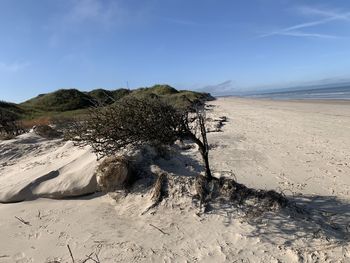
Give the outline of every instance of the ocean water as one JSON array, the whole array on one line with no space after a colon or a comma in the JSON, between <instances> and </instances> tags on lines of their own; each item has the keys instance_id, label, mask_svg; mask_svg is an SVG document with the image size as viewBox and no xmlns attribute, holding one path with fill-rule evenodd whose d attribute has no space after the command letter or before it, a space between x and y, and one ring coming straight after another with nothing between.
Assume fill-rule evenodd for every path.
<instances>
[{"instance_id":1,"label":"ocean water","mask_svg":"<svg viewBox=\"0 0 350 263\"><path fill-rule=\"evenodd\" d=\"M311 89L299 90L289 91L271 92L267 92L259 94L249 95L245 97L257 98L261 98L282 99L280 100L287 99L318 99L341 100L350 100L350 86L346 86L344 87L323 88L315 89Z\"/></svg>"}]
</instances>

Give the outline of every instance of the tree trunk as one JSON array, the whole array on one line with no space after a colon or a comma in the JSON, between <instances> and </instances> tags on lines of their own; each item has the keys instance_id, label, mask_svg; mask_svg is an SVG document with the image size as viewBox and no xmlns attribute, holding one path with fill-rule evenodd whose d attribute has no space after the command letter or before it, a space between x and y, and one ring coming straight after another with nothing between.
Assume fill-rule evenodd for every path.
<instances>
[{"instance_id":1,"label":"tree trunk","mask_svg":"<svg viewBox=\"0 0 350 263\"><path fill-rule=\"evenodd\" d=\"M205 168L205 177L209 179L213 178L212 177L212 176L209 164L209 159L208 152L203 152L201 151L202 158L204 162Z\"/></svg>"}]
</instances>

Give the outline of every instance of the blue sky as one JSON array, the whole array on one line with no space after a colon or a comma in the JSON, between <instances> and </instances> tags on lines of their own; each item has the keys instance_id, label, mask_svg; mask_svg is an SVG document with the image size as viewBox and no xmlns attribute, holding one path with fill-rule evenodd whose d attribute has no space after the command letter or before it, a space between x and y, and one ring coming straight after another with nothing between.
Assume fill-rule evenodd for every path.
<instances>
[{"instance_id":1,"label":"blue sky","mask_svg":"<svg viewBox=\"0 0 350 263\"><path fill-rule=\"evenodd\" d=\"M211 91L215 94L232 93L243 90L262 89L350 79L350 0L303 0L221 0L32 0L0 0L0 99L19 102L34 96L61 88L76 88L83 90L102 88L113 89L126 86L128 81L130 88L152 85L156 83L167 83L179 89L194 89Z\"/></svg>"}]
</instances>

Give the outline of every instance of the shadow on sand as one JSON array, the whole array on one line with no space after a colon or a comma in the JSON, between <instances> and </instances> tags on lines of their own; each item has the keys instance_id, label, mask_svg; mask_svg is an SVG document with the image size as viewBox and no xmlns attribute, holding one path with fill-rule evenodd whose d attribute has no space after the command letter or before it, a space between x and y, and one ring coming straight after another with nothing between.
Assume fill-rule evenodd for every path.
<instances>
[{"instance_id":1,"label":"shadow on sand","mask_svg":"<svg viewBox=\"0 0 350 263\"><path fill-rule=\"evenodd\" d=\"M293 205L273 214L271 213L266 215L265 220L256 220L256 228L252 235L263 237L273 243L271 236L280 237L285 240L284 245L292 245L300 239L309 239L309 246L313 246L316 241L321 239L326 241L330 244L342 244L349 243L350 239L350 203L333 196L300 196L290 199ZM265 224L272 229L268 232L264 231Z\"/></svg>"},{"instance_id":2,"label":"shadow on sand","mask_svg":"<svg viewBox=\"0 0 350 263\"><path fill-rule=\"evenodd\" d=\"M302 239L307 240L310 247L311 247L323 240L330 245L350 244L350 204L349 200L343 200L333 196L323 196L301 195L299 196L287 196L289 203L285 208L278 209L275 211L269 211L256 215L253 211L249 211L250 206L239 205L226 202L221 202L216 200L210 201L210 208L208 213L221 215L225 217L225 224L230 225L233 219L242 219L250 223L255 229L249 234L274 244L282 244L288 246L292 246ZM160 163L160 167L165 171L172 174L186 176L194 178L203 171L203 166L189 154L180 151L170 162ZM219 172L219 174L225 174L225 172Z\"/></svg>"},{"instance_id":3,"label":"shadow on sand","mask_svg":"<svg viewBox=\"0 0 350 263\"><path fill-rule=\"evenodd\" d=\"M290 203L287 207L274 211L267 211L260 215L251 215L249 209L243 206L239 207L225 203L217 203L213 205L210 213L219 214L225 216L227 227L231 224L232 219L238 219L249 222L254 227L253 231L249 233L249 237L258 237L267 242L277 245L292 246L296 245L303 240L302 245L308 244L308 247L313 248L321 242L330 246L339 245L350 245L350 203L333 196L299 196L297 197L288 197Z\"/></svg>"}]
</instances>

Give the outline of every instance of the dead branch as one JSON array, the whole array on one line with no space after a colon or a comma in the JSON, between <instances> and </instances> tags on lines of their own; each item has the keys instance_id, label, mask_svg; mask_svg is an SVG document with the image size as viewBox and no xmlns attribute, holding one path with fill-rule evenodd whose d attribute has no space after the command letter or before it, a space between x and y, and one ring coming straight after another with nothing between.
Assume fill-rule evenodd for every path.
<instances>
[{"instance_id":1,"label":"dead branch","mask_svg":"<svg viewBox=\"0 0 350 263\"><path fill-rule=\"evenodd\" d=\"M167 174L165 173L161 173L157 178L156 182L154 186L153 193L151 198L153 202L152 205L151 205L143 212L140 214L142 215L146 214L150 209L152 209L158 205L163 199L167 194L166 192Z\"/></svg>"},{"instance_id":2,"label":"dead branch","mask_svg":"<svg viewBox=\"0 0 350 263\"><path fill-rule=\"evenodd\" d=\"M67 246L67 247L69 251L70 255L71 258L73 263L75 262L71 249L68 243Z\"/></svg>"},{"instance_id":3,"label":"dead branch","mask_svg":"<svg viewBox=\"0 0 350 263\"><path fill-rule=\"evenodd\" d=\"M209 194L208 189L208 181L206 177L200 175L196 177L195 183L195 187L196 193L199 199L200 205L200 211L202 208L203 203L205 205L208 194ZM203 209L206 210L206 209L207 208Z\"/></svg>"},{"instance_id":4,"label":"dead branch","mask_svg":"<svg viewBox=\"0 0 350 263\"><path fill-rule=\"evenodd\" d=\"M170 234L165 232L161 229L151 224L148 224L159 231L163 234L166 235L170 235Z\"/></svg>"},{"instance_id":5,"label":"dead branch","mask_svg":"<svg viewBox=\"0 0 350 263\"><path fill-rule=\"evenodd\" d=\"M15 218L24 224L27 225L31 226L30 222L26 221L20 217L15 216Z\"/></svg>"},{"instance_id":6,"label":"dead branch","mask_svg":"<svg viewBox=\"0 0 350 263\"><path fill-rule=\"evenodd\" d=\"M158 177L154 187L152 198L153 201L155 206L159 204L162 200L165 195L166 195L165 191L164 187L165 188L164 184L166 183L167 178L167 174L165 173L161 173Z\"/></svg>"},{"instance_id":7,"label":"dead branch","mask_svg":"<svg viewBox=\"0 0 350 263\"><path fill-rule=\"evenodd\" d=\"M101 262L98 260L98 257L96 253L95 255L97 259L96 261L93 257L92 259L92 255L95 254L93 252L88 255L86 255L86 259L81 262L84 263L88 261L88 260L92 260L93 262L97 263Z\"/></svg>"}]
</instances>

